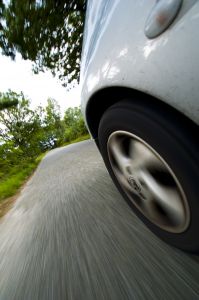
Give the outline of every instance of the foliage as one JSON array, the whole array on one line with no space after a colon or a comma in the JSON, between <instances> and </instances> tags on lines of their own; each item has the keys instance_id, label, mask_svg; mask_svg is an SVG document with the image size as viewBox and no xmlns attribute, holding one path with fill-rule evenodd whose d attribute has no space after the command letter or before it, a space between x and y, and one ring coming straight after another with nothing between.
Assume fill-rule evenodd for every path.
<instances>
[{"instance_id":1,"label":"foliage","mask_svg":"<svg viewBox=\"0 0 199 300\"><path fill-rule=\"evenodd\" d=\"M70 144L76 143L90 139L90 135L88 133L82 136L79 136L79 137L73 140L68 142L63 142L65 143L61 146L66 146Z\"/></svg>"},{"instance_id":2,"label":"foliage","mask_svg":"<svg viewBox=\"0 0 199 300\"><path fill-rule=\"evenodd\" d=\"M78 80L79 76L80 58L82 45L83 31L85 12L86 0L69 0L65 1L41 0L10 0L7 6L0 0L0 46L5 55L15 58L16 52L20 53L24 59L28 59L34 62L34 72L43 71L48 68L62 80L64 85Z\"/></svg>"},{"instance_id":3,"label":"foliage","mask_svg":"<svg viewBox=\"0 0 199 300\"><path fill-rule=\"evenodd\" d=\"M64 115L64 118L62 118L59 105L57 104L56 100L50 98L47 102L47 106L44 108L38 107L34 110L30 108L30 100L25 97L22 93L18 94L10 90L6 93L0 94L0 101L4 101L5 98L10 103L17 99L17 104L14 106L7 107L0 111L0 200L13 194L19 187L26 177L30 175L32 171L37 165L42 153L49 149L55 148L55 147L71 143L74 140L79 141L88 138L88 133L83 120L80 108L76 107L67 109Z\"/></svg>"},{"instance_id":4,"label":"foliage","mask_svg":"<svg viewBox=\"0 0 199 300\"><path fill-rule=\"evenodd\" d=\"M84 121L82 116L81 111L79 107L74 107L76 108L68 108L65 112L64 118L64 122L66 127L64 137L65 142L67 142L75 139L79 136L81 136L87 134L88 134L88 132L85 126Z\"/></svg>"},{"instance_id":5,"label":"foliage","mask_svg":"<svg viewBox=\"0 0 199 300\"><path fill-rule=\"evenodd\" d=\"M5 198L13 195L21 185L24 181L32 172L34 170L38 163L34 162L27 162L22 165L19 166L19 165L13 167L12 172L9 173L9 176L5 176L0 182L0 201Z\"/></svg>"},{"instance_id":6,"label":"foliage","mask_svg":"<svg viewBox=\"0 0 199 300\"><path fill-rule=\"evenodd\" d=\"M2 99L6 98L13 102L17 97L18 101L18 105L6 108L0 112L0 123L4 126L0 130L0 136L1 140L5 143L12 142L14 148L18 148L22 150L24 155L32 156L37 155L40 151L38 147L38 140L41 127L41 121L40 117L41 113L41 107L34 111L30 107L30 101L24 97L23 93L18 94L9 90L6 94L1 94Z\"/></svg>"},{"instance_id":7,"label":"foliage","mask_svg":"<svg viewBox=\"0 0 199 300\"><path fill-rule=\"evenodd\" d=\"M45 114L43 122L43 128L44 136L43 140L40 141L41 147L44 149L49 149L61 145L63 138L63 123L61 119L61 115L60 108L55 99L49 98L47 101L47 105L44 111Z\"/></svg>"},{"instance_id":8,"label":"foliage","mask_svg":"<svg viewBox=\"0 0 199 300\"><path fill-rule=\"evenodd\" d=\"M0 111L6 108L13 107L11 106L16 106L18 103L18 99L14 97L11 99L8 97L6 97L6 93L2 98L2 93L0 93Z\"/></svg>"}]
</instances>

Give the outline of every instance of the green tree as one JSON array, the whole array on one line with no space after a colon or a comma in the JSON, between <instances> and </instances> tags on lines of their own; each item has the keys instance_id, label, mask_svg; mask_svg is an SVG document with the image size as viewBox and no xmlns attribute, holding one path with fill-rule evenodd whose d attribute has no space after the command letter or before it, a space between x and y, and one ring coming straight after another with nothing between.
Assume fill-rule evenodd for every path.
<instances>
[{"instance_id":1,"label":"green tree","mask_svg":"<svg viewBox=\"0 0 199 300\"><path fill-rule=\"evenodd\" d=\"M60 107L55 99L49 98L47 101L47 106L45 107L44 116L43 126L44 134L44 141L43 139L42 143L44 146L44 148L52 148L61 144L63 140L63 134L64 130L63 123L61 119L61 116Z\"/></svg>"},{"instance_id":2,"label":"green tree","mask_svg":"<svg viewBox=\"0 0 199 300\"><path fill-rule=\"evenodd\" d=\"M1 176L5 176L6 173L9 172L10 169L17 165L18 165L27 159L24 155L23 151L18 147L15 147L13 142L11 141L0 144L0 179L1 181Z\"/></svg>"},{"instance_id":3,"label":"green tree","mask_svg":"<svg viewBox=\"0 0 199 300\"><path fill-rule=\"evenodd\" d=\"M0 141L3 143L12 143L14 149L20 149L24 155L29 156L34 156L38 154L40 150L39 147L39 142L42 127L41 126L41 122L42 108L37 108L34 112L30 107L30 101L24 97L23 93L18 94L12 91L7 91L9 92L1 94L0 101L4 101L4 98L12 102L16 99L18 99L18 105L6 108L0 112L0 122L1 126L0 131Z\"/></svg>"},{"instance_id":4,"label":"green tree","mask_svg":"<svg viewBox=\"0 0 199 300\"><path fill-rule=\"evenodd\" d=\"M82 110L78 107L73 107L75 108L69 108L65 111L64 118L64 122L66 129L65 128L64 138L66 142L73 140L82 135L84 135L88 133L87 129L85 125L81 111Z\"/></svg>"},{"instance_id":5,"label":"green tree","mask_svg":"<svg viewBox=\"0 0 199 300\"><path fill-rule=\"evenodd\" d=\"M79 76L80 58L82 45L83 31L85 12L86 0L69 0L65 1L43 0L10 0L8 5L4 6L3 1L0 0L0 46L5 55L15 58L16 52L20 53L24 59L29 59L35 62L34 69L35 72L42 71L48 68L61 79L64 85L78 80Z\"/></svg>"},{"instance_id":6,"label":"green tree","mask_svg":"<svg viewBox=\"0 0 199 300\"><path fill-rule=\"evenodd\" d=\"M13 99L11 99L5 95L8 95L6 94L3 95L1 92L0 94L0 111L7 108L14 106L16 106L18 103L18 99L14 97L11 98Z\"/></svg>"}]
</instances>

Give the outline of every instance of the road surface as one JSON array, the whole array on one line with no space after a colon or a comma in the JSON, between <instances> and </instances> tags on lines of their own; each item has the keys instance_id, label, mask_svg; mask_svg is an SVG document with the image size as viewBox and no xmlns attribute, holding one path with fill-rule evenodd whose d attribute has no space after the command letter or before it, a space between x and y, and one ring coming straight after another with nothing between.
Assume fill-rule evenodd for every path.
<instances>
[{"instance_id":1,"label":"road surface","mask_svg":"<svg viewBox=\"0 0 199 300\"><path fill-rule=\"evenodd\" d=\"M112 300L141 299L190 300L199 299L199 259L170 247L153 235L137 218L131 211L125 201L121 198L108 175L101 158L94 143L89 141L79 143L53 150L44 158L34 175L25 187L11 211L1 220L0 227L0 300L63 300L67 299L76 300L99 300L103 299Z\"/></svg>"}]
</instances>

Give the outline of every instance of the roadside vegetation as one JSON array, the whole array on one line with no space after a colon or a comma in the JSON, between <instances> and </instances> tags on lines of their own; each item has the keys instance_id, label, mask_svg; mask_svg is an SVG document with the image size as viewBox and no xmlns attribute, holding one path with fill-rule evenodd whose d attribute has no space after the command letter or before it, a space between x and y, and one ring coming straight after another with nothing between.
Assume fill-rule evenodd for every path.
<instances>
[{"instance_id":1,"label":"roadside vegetation","mask_svg":"<svg viewBox=\"0 0 199 300\"><path fill-rule=\"evenodd\" d=\"M61 115L60 108L55 99L49 99L45 108L39 106L33 110L30 105L30 100L25 97L22 93L18 94L10 90L6 93L0 93L0 216L1 214L1 206L4 203L5 199L14 195L27 178L31 175L47 151L52 149L58 147L83 140L88 139L89 135L84 123L82 115L79 107L69 108L65 111L63 118ZM1 103L7 104L1 106Z\"/></svg>"},{"instance_id":2,"label":"roadside vegetation","mask_svg":"<svg viewBox=\"0 0 199 300\"><path fill-rule=\"evenodd\" d=\"M86 4L86 0L51 1L51 0L42 1L32 0L12 0L10 1L0 0L0 53L14 59L19 52L24 60L31 60L33 64L33 71L36 73L47 70L50 70L54 76L58 77L65 87L70 88L79 81L80 69L80 61L82 45ZM45 152L51 149L89 138L79 107L67 109L62 117L59 106L54 99L48 99L48 103L45 108L39 107L33 110L28 99L22 93L18 94L12 91L5 93L0 93L0 216L1 214L1 206L9 202L6 198L14 195L22 184L32 174Z\"/></svg>"}]
</instances>

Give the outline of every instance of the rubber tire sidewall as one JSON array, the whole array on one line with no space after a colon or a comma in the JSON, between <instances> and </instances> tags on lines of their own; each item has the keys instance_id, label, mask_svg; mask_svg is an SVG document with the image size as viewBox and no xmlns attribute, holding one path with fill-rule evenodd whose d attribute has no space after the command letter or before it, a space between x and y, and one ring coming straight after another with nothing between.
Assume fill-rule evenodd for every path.
<instances>
[{"instance_id":1,"label":"rubber tire sidewall","mask_svg":"<svg viewBox=\"0 0 199 300\"><path fill-rule=\"evenodd\" d=\"M196 147L195 140L189 138L187 129L182 132L182 126L176 120L171 120L171 117L155 107L143 106L138 103L134 103L128 100L124 100L109 108L104 114L100 122L98 136L100 150L108 170L115 184L124 198L136 214L155 234L168 243L183 250L191 252L199 252L199 241L198 237L199 221L199 203L198 199L199 177L198 163L197 156L194 155ZM114 132L119 130L129 132L136 135L142 139L158 152L160 156L164 159L173 171L183 188L189 204L191 220L188 228L183 233L173 233L165 231L151 222L135 207L121 187L113 171L108 157L107 144L109 136Z\"/></svg>"}]
</instances>

